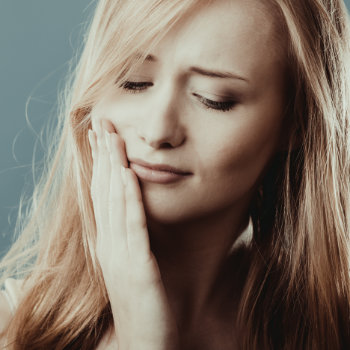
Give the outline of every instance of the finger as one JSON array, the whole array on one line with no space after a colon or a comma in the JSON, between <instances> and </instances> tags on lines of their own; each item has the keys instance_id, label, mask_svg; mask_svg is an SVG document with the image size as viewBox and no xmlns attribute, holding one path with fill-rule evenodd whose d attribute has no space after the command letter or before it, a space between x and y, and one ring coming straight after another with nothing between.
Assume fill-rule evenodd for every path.
<instances>
[{"instance_id":1,"label":"finger","mask_svg":"<svg viewBox=\"0 0 350 350\"><path fill-rule=\"evenodd\" d=\"M146 218L142 199L142 195L137 177L131 169L125 169L126 189L126 221L128 244L130 254L136 259L140 258L143 261L148 261L151 255L149 239Z\"/></svg>"},{"instance_id":2,"label":"finger","mask_svg":"<svg viewBox=\"0 0 350 350\"><path fill-rule=\"evenodd\" d=\"M100 135L101 132L100 121L97 117L91 117L92 130L94 131L96 135L96 139L98 139Z\"/></svg>"},{"instance_id":3,"label":"finger","mask_svg":"<svg viewBox=\"0 0 350 350\"><path fill-rule=\"evenodd\" d=\"M99 125L96 125L97 133L98 135L102 135L104 130L106 130L112 135L112 147L116 147L117 151L117 155L119 158L120 163L125 167L128 167L128 163L126 153L126 149L124 141L122 139L116 130L114 126L109 120L105 119L100 119L97 121L95 120L92 122Z\"/></svg>"},{"instance_id":4,"label":"finger","mask_svg":"<svg viewBox=\"0 0 350 350\"><path fill-rule=\"evenodd\" d=\"M111 148L115 150L116 152L114 155L118 160L120 164L121 165L126 168L127 166L128 168L128 163L126 153L125 144L123 140L120 136L119 134L113 132L112 134L111 132Z\"/></svg>"},{"instance_id":5,"label":"finger","mask_svg":"<svg viewBox=\"0 0 350 350\"><path fill-rule=\"evenodd\" d=\"M107 136L106 132L101 127L100 123L98 123L98 136L97 140L98 148L98 155L97 178L96 184L95 191L96 189L97 212L100 222L101 229L103 235L107 235L110 229L109 224L108 200L109 196L110 180L110 173L111 169L109 153L106 142Z\"/></svg>"},{"instance_id":6,"label":"finger","mask_svg":"<svg viewBox=\"0 0 350 350\"><path fill-rule=\"evenodd\" d=\"M89 129L88 133L88 137L91 148L92 160L93 160L92 165L91 186L91 194L92 200L95 196L94 189L96 179L97 161L97 138L96 134L93 130Z\"/></svg>"},{"instance_id":7,"label":"finger","mask_svg":"<svg viewBox=\"0 0 350 350\"><path fill-rule=\"evenodd\" d=\"M91 149L91 153L93 160L96 157L97 147L96 133L93 130L89 129L88 132L88 137Z\"/></svg>"},{"instance_id":8,"label":"finger","mask_svg":"<svg viewBox=\"0 0 350 350\"><path fill-rule=\"evenodd\" d=\"M111 176L109 198L109 214L110 226L113 231L112 235L113 244L119 255L121 258L124 254L128 254L126 231L125 216L126 213L125 208L125 190L122 181L120 169L121 169L120 159L119 158L117 149L111 145L112 138L112 134L109 135L109 140L111 167Z\"/></svg>"},{"instance_id":9,"label":"finger","mask_svg":"<svg viewBox=\"0 0 350 350\"><path fill-rule=\"evenodd\" d=\"M97 159L97 138L96 134L93 130L89 130L89 140L91 148L92 154L93 163L92 170L91 183L90 188L90 192L94 209L94 212L96 209L96 192L95 187L96 189L97 173L97 168L98 164ZM99 222L95 214L95 220L97 229L99 230Z\"/></svg>"},{"instance_id":10,"label":"finger","mask_svg":"<svg viewBox=\"0 0 350 350\"><path fill-rule=\"evenodd\" d=\"M97 123L95 118L91 118L92 129L90 135L91 133L92 137L89 136L89 139L91 147L92 152L93 164L92 174L91 187L91 196L92 196L94 200L96 196L96 186L97 178L98 158L98 137L97 132L98 128Z\"/></svg>"},{"instance_id":11,"label":"finger","mask_svg":"<svg viewBox=\"0 0 350 350\"><path fill-rule=\"evenodd\" d=\"M110 133L114 133L115 131L115 129L113 125L109 120L105 119L101 119L101 123L102 129L106 130Z\"/></svg>"}]
</instances>

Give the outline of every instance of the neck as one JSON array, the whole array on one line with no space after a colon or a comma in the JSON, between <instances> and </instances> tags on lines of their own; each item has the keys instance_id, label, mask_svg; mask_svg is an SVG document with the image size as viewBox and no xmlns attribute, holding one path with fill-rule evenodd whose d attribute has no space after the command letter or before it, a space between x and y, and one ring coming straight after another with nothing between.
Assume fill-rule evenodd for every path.
<instances>
[{"instance_id":1,"label":"neck","mask_svg":"<svg viewBox=\"0 0 350 350\"><path fill-rule=\"evenodd\" d=\"M231 208L224 211L182 223L171 224L164 224L150 220L148 221L151 249L157 260L168 297L179 324L190 328L190 324L194 324L209 310L217 307L216 302L221 302L228 299L235 287L232 266L228 266L231 249L237 238L248 225L248 217L246 211L237 212Z\"/></svg>"}]
</instances>

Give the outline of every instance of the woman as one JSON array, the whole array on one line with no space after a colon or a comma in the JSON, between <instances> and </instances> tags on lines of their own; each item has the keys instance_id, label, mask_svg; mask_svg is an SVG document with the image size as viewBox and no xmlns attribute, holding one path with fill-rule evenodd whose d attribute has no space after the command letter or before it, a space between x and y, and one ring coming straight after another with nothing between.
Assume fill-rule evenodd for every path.
<instances>
[{"instance_id":1,"label":"woman","mask_svg":"<svg viewBox=\"0 0 350 350\"><path fill-rule=\"evenodd\" d=\"M5 285L1 303L3 342L10 349L326 349L344 349L350 346L349 215L349 80L349 19L342 0L308 0L126 1L99 0L95 15L58 130L48 169L35 191L31 208L20 238L2 262ZM12 315L8 304L16 298L19 302Z\"/></svg>"}]
</instances>

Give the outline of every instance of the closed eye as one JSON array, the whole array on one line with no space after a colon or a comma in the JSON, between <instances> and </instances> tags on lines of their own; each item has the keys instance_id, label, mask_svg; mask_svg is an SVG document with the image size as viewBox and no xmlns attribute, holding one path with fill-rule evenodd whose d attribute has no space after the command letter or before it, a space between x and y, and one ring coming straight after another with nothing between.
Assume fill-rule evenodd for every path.
<instances>
[{"instance_id":1,"label":"closed eye","mask_svg":"<svg viewBox=\"0 0 350 350\"><path fill-rule=\"evenodd\" d=\"M235 106L237 102L233 100L220 101L216 101L208 99L198 94L194 93L193 92L193 96L197 97L198 99L206 108L211 109L217 110L225 112L230 110Z\"/></svg>"},{"instance_id":2,"label":"closed eye","mask_svg":"<svg viewBox=\"0 0 350 350\"><path fill-rule=\"evenodd\" d=\"M153 83L149 82L138 82L126 81L119 86L125 90L136 93L147 89L149 87L153 86Z\"/></svg>"}]
</instances>

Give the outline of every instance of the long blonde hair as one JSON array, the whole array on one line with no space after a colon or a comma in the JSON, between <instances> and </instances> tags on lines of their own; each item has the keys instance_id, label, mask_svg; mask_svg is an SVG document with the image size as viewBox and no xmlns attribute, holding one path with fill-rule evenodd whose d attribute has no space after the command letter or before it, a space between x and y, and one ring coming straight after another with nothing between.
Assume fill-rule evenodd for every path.
<instances>
[{"instance_id":1,"label":"long blonde hair","mask_svg":"<svg viewBox=\"0 0 350 350\"><path fill-rule=\"evenodd\" d=\"M350 110L349 21L347 10L342 0L269 0L279 17L280 23L288 38L288 62L292 79L292 95L289 113L290 123L290 137L288 151L271 160L271 165L251 206L254 231L249 253L249 266L239 308L238 326L242 333L242 349L339 349L350 346L349 213L350 137L349 114ZM25 277L25 295L5 333L12 349L95 349L104 332L114 323L101 271L95 255L95 225L90 190L92 162L87 136L91 110L104 93L117 81L121 81L135 65L143 59L140 54L149 52L180 18L207 2L196 0L150 0L146 1L100 0L86 38L84 50L71 81L67 85L64 104L42 177L36 187L26 215L18 225L19 238L0 264L3 271L1 282L10 276Z\"/></svg>"}]
</instances>

